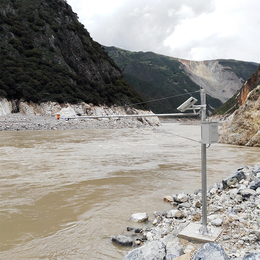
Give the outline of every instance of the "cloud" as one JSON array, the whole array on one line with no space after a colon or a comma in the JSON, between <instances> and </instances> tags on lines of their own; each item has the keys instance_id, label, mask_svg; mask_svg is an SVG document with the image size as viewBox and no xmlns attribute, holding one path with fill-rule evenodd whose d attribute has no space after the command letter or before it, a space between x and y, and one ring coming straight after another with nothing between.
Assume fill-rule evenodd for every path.
<instances>
[{"instance_id":1,"label":"cloud","mask_svg":"<svg viewBox=\"0 0 260 260\"><path fill-rule=\"evenodd\" d=\"M152 50L157 51L168 50L169 48L163 44L164 40L171 34L179 23L188 16L193 17L204 12L212 10L212 1L197 1L200 2L192 6L189 4L195 1L180 1L164 0L164 2L156 0L142 0L132 1L126 1L110 15L99 17L99 22L90 27L90 31L94 39L101 40L104 45L112 45L116 42L118 47L126 47L132 50L141 50L145 51Z\"/></svg>"},{"instance_id":2,"label":"cloud","mask_svg":"<svg viewBox=\"0 0 260 260\"><path fill-rule=\"evenodd\" d=\"M116 0L106 1L96 0L94 6L87 1L83 0L68 0L68 3L72 5L73 9L81 3L80 13L75 9L74 11L78 13L80 20L85 26L90 33L93 39L104 45L120 47L132 51L151 51L179 58L198 60L228 58L260 62L260 51L257 45L259 41L258 29L260 22L260 17L257 10L258 0L174 0Z\"/></svg>"}]
</instances>

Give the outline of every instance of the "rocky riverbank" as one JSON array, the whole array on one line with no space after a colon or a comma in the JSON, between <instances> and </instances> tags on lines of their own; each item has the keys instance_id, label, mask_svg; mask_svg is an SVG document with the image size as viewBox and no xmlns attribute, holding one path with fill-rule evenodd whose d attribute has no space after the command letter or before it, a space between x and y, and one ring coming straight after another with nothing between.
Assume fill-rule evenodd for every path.
<instances>
[{"instance_id":1,"label":"rocky riverbank","mask_svg":"<svg viewBox=\"0 0 260 260\"><path fill-rule=\"evenodd\" d=\"M84 129L102 129L125 128L134 128L147 127L153 125L151 122L141 117L133 119L129 118L125 118L105 119L107 118L99 119L88 119L77 117L79 118L67 120L64 118L57 120L56 116L48 116L30 115L26 115L18 113L13 113L8 115L0 116L0 131L13 131L36 130L61 130Z\"/></svg>"},{"instance_id":2,"label":"rocky riverbank","mask_svg":"<svg viewBox=\"0 0 260 260\"><path fill-rule=\"evenodd\" d=\"M0 131L10 131L33 130L59 130L82 129L100 129L123 128L136 128L150 126L157 126L161 124L157 116L147 117L121 117L126 115L133 115L146 114L153 115L152 111L145 111L129 107L117 106L113 106L109 107L104 105L96 106L92 104L87 104L83 102L78 104L60 104L56 102L47 102L38 104L30 102L31 103L20 101L8 101L5 99L0 99ZM114 115L113 116L122 115L120 117L93 119L84 117L89 116L101 117ZM60 115L60 120L57 120L57 115ZM69 118L75 118L73 119L68 119Z\"/></svg>"},{"instance_id":3,"label":"rocky riverbank","mask_svg":"<svg viewBox=\"0 0 260 260\"><path fill-rule=\"evenodd\" d=\"M208 228L213 229L220 226L223 230L214 243L201 243L177 238L178 234L190 223L201 223L202 213L202 195L200 189L191 194L180 194L166 195L163 199L172 204L172 209L164 212L154 212L154 219L149 221L147 213L136 213L131 216L132 222L140 222L139 227L127 227L123 234L112 237L112 241L117 244L131 246L135 248L124 257L124 260L141 259L145 260L156 259L175 259L211 260L222 259L255 260L260 259L260 162L252 167L242 167L221 182L209 187L207 193Z\"/></svg>"}]
</instances>

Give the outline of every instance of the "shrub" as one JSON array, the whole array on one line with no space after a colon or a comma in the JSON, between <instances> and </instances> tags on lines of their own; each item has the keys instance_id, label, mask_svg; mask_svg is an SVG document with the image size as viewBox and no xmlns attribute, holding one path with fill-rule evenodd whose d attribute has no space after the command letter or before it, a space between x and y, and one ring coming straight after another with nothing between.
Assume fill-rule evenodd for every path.
<instances>
[{"instance_id":1,"label":"shrub","mask_svg":"<svg viewBox=\"0 0 260 260\"><path fill-rule=\"evenodd\" d=\"M10 39L9 40L8 42L13 45L13 47L19 51L21 54L24 49L22 43L18 38L15 37Z\"/></svg>"},{"instance_id":2,"label":"shrub","mask_svg":"<svg viewBox=\"0 0 260 260\"><path fill-rule=\"evenodd\" d=\"M7 96L7 95L6 91L2 90L1 88L0 90L0 97L6 98Z\"/></svg>"},{"instance_id":3,"label":"shrub","mask_svg":"<svg viewBox=\"0 0 260 260\"><path fill-rule=\"evenodd\" d=\"M41 53L37 48L33 48L35 49L25 51L25 56L28 57L40 58L41 57Z\"/></svg>"}]
</instances>

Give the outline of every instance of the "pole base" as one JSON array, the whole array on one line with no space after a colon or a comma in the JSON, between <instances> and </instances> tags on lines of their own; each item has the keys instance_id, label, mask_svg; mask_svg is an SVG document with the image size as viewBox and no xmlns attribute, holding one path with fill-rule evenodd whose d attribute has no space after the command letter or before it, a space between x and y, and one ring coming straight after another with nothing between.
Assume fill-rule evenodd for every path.
<instances>
[{"instance_id":1,"label":"pole base","mask_svg":"<svg viewBox=\"0 0 260 260\"><path fill-rule=\"evenodd\" d=\"M216 240L223 230L223 229L218 227L214 227L214 231L213 229L208 230L209 228L210 227L206 227L207 230L198 223L191 223L185 227L178 235L179 238L183 238L184 239L197 241L202 242L213 242ZM202 233L201 234L199 230L201 230Z\"/></svg>"},{"instance_id":2,"label":"pole base","mask_svg":"<svg viewBox=\"0 0 260 260\"><path fill-rule=\"evenodd\" d=\"M206 236L212 236L214 232L214 229L208 227L204 225L202 225L195 233Z\"/></svg>"}]
</instances>

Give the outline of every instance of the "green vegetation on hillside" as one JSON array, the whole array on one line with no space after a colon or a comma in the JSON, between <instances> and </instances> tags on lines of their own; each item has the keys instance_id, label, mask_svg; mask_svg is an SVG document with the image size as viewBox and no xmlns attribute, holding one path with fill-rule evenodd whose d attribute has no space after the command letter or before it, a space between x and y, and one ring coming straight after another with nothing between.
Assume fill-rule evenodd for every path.
<instances>
[{"instance_id":1,"label":"green vegetation on hillside","mask_svg":"<svg viewBox=\"0 0 260 260\"><path fill-rule=\"evenodd\" d=\"M0 2L0 96L9 99L22 99L26 101L40 102L51 101L77 103L82 101L95 104L116 104L120 105L143 102L141 97L124 79L119 68L98 43L92 40L88 32L78 20L76 14L72 12L71 7L63 0L5 0Z\"/></svg>"},{"instance_id":2,"label":"green vegetation on hillside","mask_svg":"<svg viewBox=\"0 0 260 260\"><path fill-rule=\"evenodd\" d=\"M166 56L160 55L150 52L131 52L113 47L106 47L107 52L114 60L123 72L123 74L130 85L140 93L140 94L146 101L157 100L157 101L147 103L152 111L158 113L165 113L180 112L175 109L188 98L190 92L200 103L200 95L198 92L200 87L190 79L182 68L181 64L178 59L171 58ZM214 109L222 104L220 100L207 96L207 102Z\"/></svg>"},{"instance_id":3,"label":"green vegetation on hillside","mask_svg":"<svg viewBox=\"0 0 260 260\"><path fill-rule=\"evenodd\" d=\"M218 115L230 114L232 113L238 108L237 93L235 95L222 105L219 107L215 109L213 114L215 115L220 114Z\"/></svg>"},{"instance_id":4,"label":"green vegetation on hillside","mask_svg":"<svg viewBox=\"0 0 260 260\"><path fill-rule=\"evenodd\" d=\"M258 66L258 64L250 62L243 62L235 60L225 60L221 59L220 61L219 59L219 63L225 67L227 71L228 69L235 72L238 77L243 79L245 80L255 71Z\"/></svg>"}]
</instances>

